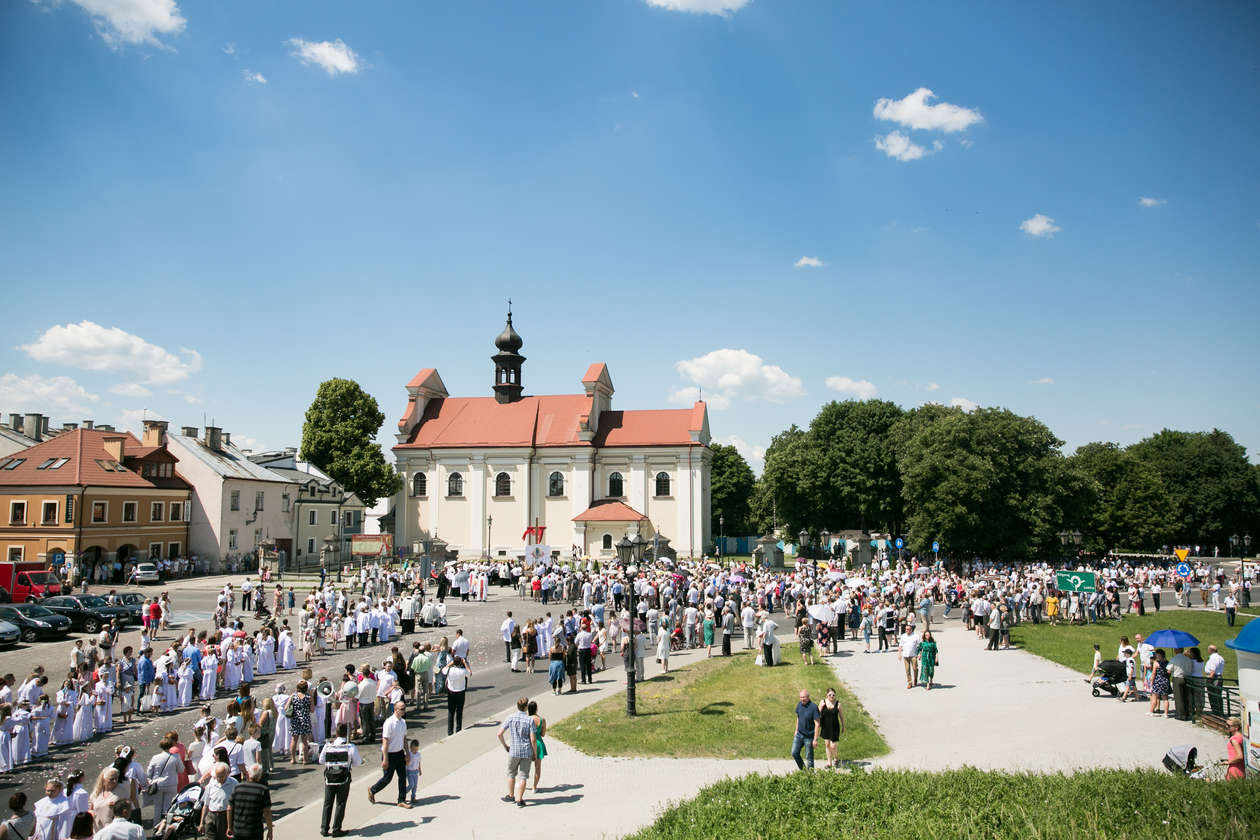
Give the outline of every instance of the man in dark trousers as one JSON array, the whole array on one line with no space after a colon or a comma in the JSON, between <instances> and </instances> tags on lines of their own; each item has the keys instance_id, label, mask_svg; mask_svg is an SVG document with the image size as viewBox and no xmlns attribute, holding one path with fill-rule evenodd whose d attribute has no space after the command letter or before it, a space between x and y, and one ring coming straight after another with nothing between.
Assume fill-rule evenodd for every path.
<instances>
[{"instance_id":1,"label":"man in dark trousers","mask_svg":"<svg viewBox=\"0 0 1260 840\"><path fill-rule=\"evenodd\" d=\"M394 713L386 720L382 730L382 758L381 767L384 772L381 778L369 789L368 796L369 802L376 804L375 795L386 787L392 778L397 777L398 806L409 809L411 805L406 801L406 754L405 750L407 726L405 720L406 707L404 702L400 701L394 704Z\"/></svg>"},{"instance_id":2,"label":"man in dark trousers","mask_svg":"<svg viewBox=\"0 0 1260 840\"><path fill-rule=\"evenodd\" d=\"M320 836L326 837L330 836L339 837L344 833L342 827L345 809L352 778L352 768L363 763L356 746L348 740L348 724L342 723L337 725L337 737L325 742L319 756L319 763L324 766L325 784Z\"/></svg>"},{"instance_id":3,"label":"man in dark trousers","mask_svg":"<svg viewBox=\"0 0 1260 840\"><path fill-rule=\"evenodd\" d=\"M231 835L234 840L273 840L272 804L269 789L262 783L263 769L261 765L255 763L246 768L247 780L239 783L230 797L231 811Z\"/></svg>"}]
</instances>

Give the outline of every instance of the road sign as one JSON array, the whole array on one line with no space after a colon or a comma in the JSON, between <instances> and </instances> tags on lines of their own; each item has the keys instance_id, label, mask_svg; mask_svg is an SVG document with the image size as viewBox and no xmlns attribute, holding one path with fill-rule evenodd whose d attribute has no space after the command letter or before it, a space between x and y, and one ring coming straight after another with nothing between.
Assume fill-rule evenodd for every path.
<instances>
[{"instance_id":1,"label":"road sign","mask_svg":"<svg viewBox=\"0 0 1260 840\"><path fill-rule=\"evenodd\" d=\"M939 552L939 541L933 541L932 546L932 550L935 554Z\"/></svg>"},{"instance_id":2,"label":"road sign","mask_svg":"<svg viewBox=\"0 0 1260 840\"><path fill-rule=\"evenodd\" d=\"M1059 571L1056 575L1056 588L1062 591L1073 592L1096 592L1096 577L1095 573L1085 572Z\"/></svg>"},{"instance_id":3,"label":"road sign","mask_svg":"<svg viewBox=\"0 0 1260 840\"><path fill-rule=\"evenodd\" d=\"M1175 555L1181 563L1185 563L1187 559L1189 553L1189 549L1185 548L1181 548L1173 550Z\"/></svg>"},{"instance_id":4,"label":"road sign","mask_svg":"<svg viewBox=\"0 0 1260 840\"><path fill-rule=\"evenodd\" d=\"M896 548L900 549L904 548L904 542L902 538L897 538L894 543Z\"/></svg>"},{"instance_id":5,"label":"road sign","mask_svg":"<svg viewBox=\"0 0 1260 840\"><path fill-rule=\"evenodd\" d=\"M1190 578L1192 571L1191 567L1188 563L1182 562L1177 564L1176 570L1177 575L1183 578Z\"/></svg>"}]
</instances>

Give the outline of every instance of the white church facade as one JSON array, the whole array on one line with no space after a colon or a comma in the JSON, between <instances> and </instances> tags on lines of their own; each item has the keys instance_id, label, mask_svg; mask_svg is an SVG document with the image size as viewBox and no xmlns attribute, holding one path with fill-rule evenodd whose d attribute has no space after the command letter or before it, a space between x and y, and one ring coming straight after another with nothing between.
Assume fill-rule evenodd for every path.
<instances>
[{"instance_id":1,"label":"white church facade","mask_svg":"<svg viewBox=\"0 0 1260 840\"><path fill-rule=\"evenodd\" d=\"M405 486L395 501L395 537L399 546L411 546L430 537L442 539L460 558L524 556L527 528L536 528L528 542L544 544L565 559L576 553L606 560L615 557L615 543L636 532L649 541L658 534L680 556L700 557L711 543L710 435L706 405L698 401L691 408L662 410L613 410L613 383L605 364L591 364L582 380L582 394L524 396L521 380L522 343L509 314L505 328L496 340L494 396L451 398L435 368L422 369L407 385L408 400L392 451Z\"/></svg>"}]
</instances>

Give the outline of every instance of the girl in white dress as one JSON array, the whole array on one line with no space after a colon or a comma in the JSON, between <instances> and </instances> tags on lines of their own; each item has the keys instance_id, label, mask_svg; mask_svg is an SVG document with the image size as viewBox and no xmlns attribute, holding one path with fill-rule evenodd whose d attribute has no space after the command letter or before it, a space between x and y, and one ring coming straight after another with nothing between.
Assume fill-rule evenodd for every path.
<instances>
[{"instance_id":1,"label":"girl in white dress","mask_svg":"<svg viewBox=\"0 0 1260 840\"><path fill-rule=\"evenodd\" d=\"M85 685L77 698L72 734L73 742L80 743L92 738L94 734L93 716L96 700L94 692L90 685Z\"/></svg>"},{"instance_id":2,"label":"girl in white dress","mask_svg":"<svg viewBox=\"0 0 1260 840\"><path fill-rule=\"evenodd\" d=\"M270 630L266 629L262 631L258 644L258 657L257 674L262 675L269 675L275 673L276 669L275 648L275 640Z\"/></svg>"},{"instance_id":3,"label":"girl in white dress","mask_svg":"<svg viewBox=\"0 0 1260 840\"><path fill-rule=\"evenodd\" d=\"M254 677L254 668L253 663L254 657L252 648L248 639L244 639L240 642L242 655L241 662L241 681L246 684L252 684Z\"/></svg>"},{"instance_id":4,"label":"girl in white dress","mask_svg":"<svg viewBox=\"0 0 1260 840\"><path fill-rule=\"evenodd\" d=\"M6 772L14 769L10 751L12 742L12 735L14 724L12 717L13 709L11 703L0 704L0 772Z\"/></svg>"},{"instance_id":5,"label":"girl in white dress","mask_svg":"<svg viewBox=\"0 0 1260 840\"><path fill-rule=\"evenodd\" d=\"M28 702L24 701L13 711L11 719L13 723L11 751L11 764L16 768L29 762L31 757L31 716Z\"/></svg>"},{"instance_id":6,"label":"girl in white dress","mask_svg":"<svg viewBox=\"0 0 1260 840\"><path fill-rule=\"evenodd\" d=\"M193 669L190 660L184 658L178 672L177 695L178 707L183 708L191 705L193 701Z\"/></svg>"},{"instance_id":7,"label":"girl in white dress","mask_svg":"<svg viewBox=\"0 0 1260 840\"><path fill-rule=\"evenodd\" d=\"M200 698L201 702L208 702L213 700L215 695L216 674L218 662L214 647L208 647L202 661L202 680Z\"/></svg>"},{"instance_id":8,"label":"girl in white dress","mask_svg":"<svg viewBox=\"0 0 1260 840\"><path fill-rule=\"evenodd\" d=\"M175 653L168 653L168 660L165 667L165 672L163 676L162 702L161 707L163 711L172 711L178 708L178 676L175 666L174 659Z\"/></svg>"},{"instance_id":9,"label":"girl in white dress","mask_svg":"<svg viewBox=\"0 0 1260 840\"><path fill-rule=\"evenodd\" d=\"M31 711L31 715L34 732L34 738L33 757L41 757L47 755L49 747L52 721L54 713L47 694L40 696L39 704Z\"/></svg>"},{"instance_id":10,"label":"girl in white dress","mask_svg":"<svg viewBox=\"0 0 1260 840\"><path fill-rule=\"evenodd\" d=\"M56 694L56 707L53 728L53 738L55 745L64 746L74 742L73 727L78 697L78 693L75 689L72 681L68 679L63 682L62 688Z\"/></svg>"},{"instance_id":11,"label":"girl in white dress","mask_svg":"<svg viewBox=\"0 0 1260 840\"><path fill-rule=\"evenodd\" d=\"M225 691L235 692L240 683L239 651L234 642L225 650L223 675Z\"/></svg>"},{"instance_id":12,"label":"girl in white dress","mask_svg":"<svg viewBox=\"0 0 1260 840\"><path fill-rule=\"evenodd\" d=\"M295 647L291 632L286 628L280 632L278 648L279 650L279 658L278 667L281 669L292 669L296 668L296 664Z\"/></svg>"},{"instance_id":13,"label":"girl in white dress","mask_svg":"<svg viewBox=\"0 0 1260 840\"><path fill-rule=\"evenodd\" d=\"M276 706L277 714L273 744L273 754L284 756L290 753L292 745L290 726L290 720L286 713L291 697L286 693L284 684L279 684L272 699Z\"/></svg>"},{"instance_id":14,"label":"girl in white dress","mask_svg":"<svg viewBox=\"0 0 1260 840\"><path fill-rule=\"evenodd\" d=\"M94 713L94 724L95 732L100 733L108 732L107 723L109 712L112 706L112 694L107 683L99 679L93 691Z\"/></svg>"}]
</instances>

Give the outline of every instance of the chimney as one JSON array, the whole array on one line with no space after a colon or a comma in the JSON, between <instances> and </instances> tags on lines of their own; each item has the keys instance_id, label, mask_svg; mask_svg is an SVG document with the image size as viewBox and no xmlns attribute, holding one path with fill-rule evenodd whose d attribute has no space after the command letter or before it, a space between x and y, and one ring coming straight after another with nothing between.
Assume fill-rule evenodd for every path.
<instances>
[{"instance_id":1,"label":"chimney","mask_svg":"<svg viewBox=\"0 0 1260 840\"><path fill-rule=\"evenodd\" d=\"M9 416L9 427L16 432L21 432L23 427L23 419L21 414L11 413Z\"/></svg>"},{"instance_id":2,"label":"chimney","mask_svg":"<svg viewBox=\"0 0 1260 840\"><path fill-rule=\"evenodd\" d=\"M114 432L116 428L112 425L108 424L99 424L96 428L101 431L108 432Z\"/></svg>"},{"instance_id":3,"label":"chimney","mask_svg":"<svg viewBox=\"0 0 1260 840\"><path fill-rule=\"evenodd\" d=\"M195 438L198 436L198 427L183 426L181 429L181 434L186 437Z\"/></svg>"},{"instance_id":4,"label":"chimney","mask_svg":"<svg viewBox=\"0 0 1260 840\"><path fill-rule=\"evenodd\" d=\"M76 430L78 428L78 424L73 422L67 422L63 423L62 430L65 432Z\"/></svg>"},{"instance_id":5,"label":"chimney","mask_svg":"<svg viewBox=\"0 0 1260 840\"><path fill-rule=\"evenodd\" d=\"M222 442L225 447L231 447L231 442L230 433L226 432L222 432Z\"/></svg>"},{"instance_id":6,"label":"chimney","mask_svg":"<svg viewBox=\"0 0 1260 840\"><path fill-rule=\"evenodd\" d=\"M23 433L28 437L38 442L43 439L42 431L43 425L43 415L36 413L27 413L25 417L23 425Z\"/></svg>"},{"instance_id":7,"label":"chimney","mask_svg":"<svg viewBox=\"0 0 1260 840\"><path fill-rule=\"evenodd\" d=\"M214 451L221 451L222 447L222 431L220 427L208 426L205 429L205 435L204 442L207 447Z\"/></svg>"},{"instance_id":8,"label":"chimney","mask_svg":"<svg viewBox=\"0 0 1260 840\"><path fill-rule=\"evenodd\" d=\"M167 421L155 420L143 420L143 429L142 444L147 447L159 447L163 444L163 440L169 425Z\"/></svg>"},{"instance_id":9,"label":"chimney","mask_svg":"<svg viewBox=\"0 0 1260 840\"><path fill-rule=\"evenodd\" d=\"M86 419L82 421L82 428L86 430L90 430L94 429L94 420Z\"/></svg>"},{"instance_id":10,"label":"chimney","mask_svg":"<svg viewBox=\"0 0 1260 840\"><path fill-rule=\"evenodd\" d=\"M103 438L103 442L106 453L111 460L121 463L124 458L124 454L125 436L111 436Z\"/></svg>"},{"instance_id":11,"label":"chimney","mask_svg":"<svg viewBox=\"0 0 1260 840\"><path fill-rule=\"evenodd\" d=\"M45 436L48 436L50 433L50 419L48 416L44 416L42 420L42 431Z\"/></svg>"}]
</instances>

